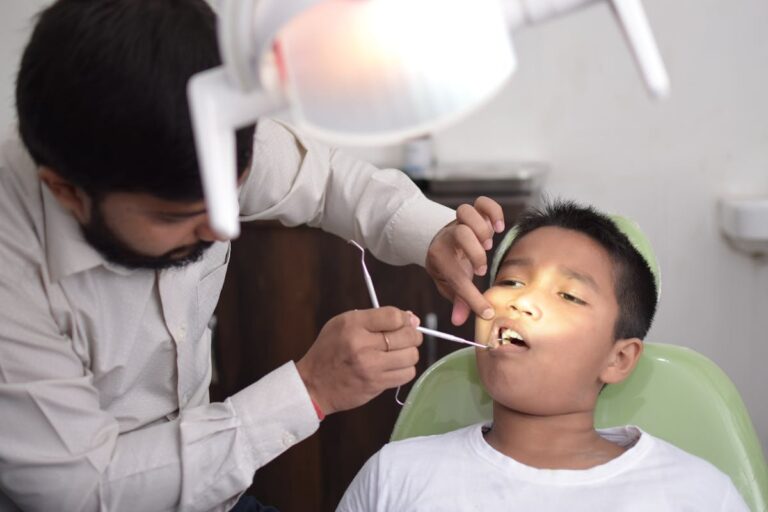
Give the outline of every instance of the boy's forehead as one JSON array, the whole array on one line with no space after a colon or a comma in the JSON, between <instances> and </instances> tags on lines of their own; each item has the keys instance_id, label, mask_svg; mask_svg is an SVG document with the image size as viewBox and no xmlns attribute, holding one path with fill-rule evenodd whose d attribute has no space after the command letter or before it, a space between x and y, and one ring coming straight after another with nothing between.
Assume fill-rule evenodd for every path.
<instances>
[{"instance_id":1,"label":"boy's forehead","mask_svg":"<svg viewBox=\"0 0 768 512\"><path fill-rule=\"evenodd\" d=\"M544 226L532 230L516 238L510 247L507 256L514 251L526 250L526 251L551 249L559 255L566 257L571 253L557 253L557 249L569 248L580 253L590 253L596 256L607 256L607 251L598 243L589 236L579 231L555 226Z\"/></svg>"},{"instance_id":2,"label":"boy's forehead","mask_svg":"<svg viewBox=\"0 0 768 512\"><path fill-rule=\"evenodd\" d=\"M613 282L613 265L609 254L600 244L585 234L572 230L551 226L547 226L532 230L514 241L504 258L501 266L534 266L539 264L556 265L590 275L597 281Z\"/></svg>"}]
</instances>

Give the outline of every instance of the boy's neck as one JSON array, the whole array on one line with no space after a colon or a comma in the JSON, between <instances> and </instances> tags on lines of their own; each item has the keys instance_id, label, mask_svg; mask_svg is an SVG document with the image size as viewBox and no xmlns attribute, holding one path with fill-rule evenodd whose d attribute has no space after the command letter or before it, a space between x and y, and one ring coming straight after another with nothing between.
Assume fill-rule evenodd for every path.
<instances>
[{"instance_id":1,"label":"boy's neck","mask_svg":"<svg viewBox=\"0 0 768 512\"><path fill-rule=\"evenodd\" d=\"M587 469L608 462L625 452L624 448L601 437L594 429L593 410L583 411L555 416L532 416L509 410L494 404L494 422L491 430L485 434L486 441L496 450L528 466L544 469Z\"/></svg>"}]
</instances>

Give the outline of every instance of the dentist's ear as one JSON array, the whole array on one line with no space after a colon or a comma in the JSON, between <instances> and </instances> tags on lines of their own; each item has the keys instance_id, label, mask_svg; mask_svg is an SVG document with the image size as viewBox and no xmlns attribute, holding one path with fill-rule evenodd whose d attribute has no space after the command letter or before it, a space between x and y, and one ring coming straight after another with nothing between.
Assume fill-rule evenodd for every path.
<instances>
[{"instance_id":1,"label":"dentist's ear","mask_svg":"<svg viewBox=\"0 0 768 512\"><path fill-rule=\"evenodd\" d=\"M643 351L643 342L637 338L630 338L615 341L613 346L606 361L606 365L600 375L600 380L605 384L614 384L622 381L631 374L640 358Z\"/></svg>"},{"instance_id":2,"label":"dentist's ear","mask_svg":"<svg viewBox=\"0 0 768 512\"><path fill-rule=\"evenodd\" d=\"M90 205L91 201L87 194L79 187L75 185L50 168L46 167L39 167L39 178L46 185L62 207L69 211L80 223L86 223L89 219Z\"/></svg>"}]
</instances>

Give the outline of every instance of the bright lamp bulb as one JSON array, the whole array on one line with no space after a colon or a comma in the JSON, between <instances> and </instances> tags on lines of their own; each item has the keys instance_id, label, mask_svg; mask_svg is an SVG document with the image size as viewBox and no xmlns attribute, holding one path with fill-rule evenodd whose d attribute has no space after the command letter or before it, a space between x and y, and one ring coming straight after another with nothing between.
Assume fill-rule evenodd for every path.
<instances>
[{"instance_id":1,"label":"bright lamp bulb","mask_svg":"<svg viewBox=\"0 0 768 512\"><path fill-rule=\"evenodd\" d=\"M297 121L306 130L338 143L387 143L438 128L475 108L496 93L514 71L515 61L499 0L329 0L312 7L297 17L281 31L278 38L286 76L285 87Z\"/></svg>"}]
</instances>

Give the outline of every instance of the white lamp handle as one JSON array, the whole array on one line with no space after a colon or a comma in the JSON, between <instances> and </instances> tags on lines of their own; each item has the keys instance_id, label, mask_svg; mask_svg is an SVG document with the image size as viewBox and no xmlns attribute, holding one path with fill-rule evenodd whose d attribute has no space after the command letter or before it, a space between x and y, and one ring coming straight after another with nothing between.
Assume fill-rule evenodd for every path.
<instances>
[{"instance_id":1,"label":"white lamp handle","mask_svg":"<svg viewBox=\"0 0 768 512\"><path fill-rule=\"evenodd\" d=\"M666 97L669 93L669 78L640 0L612 0L612 5L617 18L624 31L628 41L647 86L651 93L658 97Z\"/></svg>"},{"instance_id":2,"label":"white lamp handle","mask_svg":"<svg viewBox=\"0 0 768 512\"><path fill-rule=\"evenodd\" d=\"M235 130L252 123L257 117L277 110L285 104L283 98L273 93L269 94L259 90L245 94L232 86L228 80L222 67L217 67L194 75L188 83L188 92L192 122L207 210L211 229L221 236L230 239L239 236L239 206L237 194L236 151Z\"/></svg>"},{"instance_id":3,"label":"white lamp handle","mask_svg":"<svg viewBox=\"0 0 768 512\"><path fill-rule=\"evenodd\" d=\"M647 87L654 96L663 97L669 94L669 79L641 2L640 0L610 0L616 19L624 32ZM581 7L597 3L597 0L504 0L507 21L510 28L526 25L530 25L568 13Z\"/></svg>"}]
</instances>

